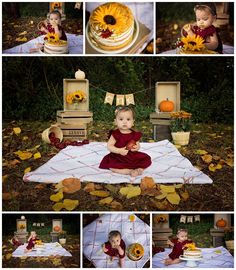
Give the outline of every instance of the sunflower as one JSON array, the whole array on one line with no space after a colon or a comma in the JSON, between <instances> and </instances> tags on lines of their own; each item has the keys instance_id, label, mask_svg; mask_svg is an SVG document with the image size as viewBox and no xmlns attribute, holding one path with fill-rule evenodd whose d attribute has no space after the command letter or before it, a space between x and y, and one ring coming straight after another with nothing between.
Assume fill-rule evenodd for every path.
<instances>
[{"instance_id":1,"label":"sunflower","mask_svg":"<svg viewBox=\"0 0 236 270\"><path fill-rule=\"evenodd\" d=\"M44 39L51 43L55 43L59 41L59 37L58 34L54 33L47 33L47 34Z\"/></svg>"},{"instance_id":2,"label":"sunflower","mask_svg":"<svg viewBox=\"0 0 236 270\"><path fill-rule=\"evenodd\" d=\"M133 16L131 12L128 8L121 4L117 3L109 3L100 6L96 9L94 11L91 17L92 22L98 26L100 30L106 31L108 30L109 32L118 34L124 32L130 25L130 19L134 20L133 19Z\"/></svg>"},{"instance_id":3,"label":"sunflower","mask_svg":"<svg viewBox=\"0 0 236 270\"><path fill-rule=\"evenodd\" d=\"M69 104L82 102L86 100L86 96L84 92L79 90L76 91L71 93L70 93L66 95L66 102Z\"/></svg>"},{"instance_id":4,"label":"sunflower","mask_svg":"<svg viewBox=\"0 0 236 270\"><path fill-rule=\"evenodd\" d=\"M185 50L194 51L199 51L205 48L204 41L205 40L201 37L196 35L192 36L187 36L182 38L181 40L183 43L183 47Z\"/></svg>"},{"instance_id":5,"label":"sunflower","mask_svg":"<svg viewBox=\"0 0 236 270\"><path fill-rule=\"evenodd\" d=\"M73 94L69 94L66 96L66 100L68 104L72 104L73 102Z\"/></svg>"},{"instance_id":6,"label":"sunflower","mask_svg":"<svg viewBox=\"0 0 236 270\"><path fill-rule=\"evenodd\" d=\"M196 248L195 244L193 243L187 243L189 244L185 244L184 247L188 249L186 250L195 250Z\"/></svg>"},{"instance_id":7,"label":"sunflower","mask_svg":"<svg viewBox=\"0 0 236 270\"><path fill-rule=\"evenodd\" d=\"M167 215L157 215L154 220L156 223L163 223L167 222Z\"/></svg>"},{"instance_id":8,"label":"sunflower","mask_svg":"<svg viewBox=\"0 0 236 270\"><path fill-rule=\"evenodd\" d=\"M52 8L53 10L58 9L62 8L61 7L61 3L59 2L54 2L52 6Z\"/></svg>"},{"instance_id":9,"label":"sunflower","mask_svg":"<svg viewBox=\"0 0 236 270\"><path fill-rule=\"evenodd\" d=\"M136 244L135 243L132 251L132 254L137 257L142 257L144 254L144 250L143 246L137 243Z\"/></svg>"}]
</instances>

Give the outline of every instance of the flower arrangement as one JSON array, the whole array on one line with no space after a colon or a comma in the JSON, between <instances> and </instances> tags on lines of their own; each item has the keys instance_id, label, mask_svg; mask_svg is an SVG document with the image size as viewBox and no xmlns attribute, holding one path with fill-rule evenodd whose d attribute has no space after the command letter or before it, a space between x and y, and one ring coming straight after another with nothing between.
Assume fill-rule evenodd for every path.
<instances>
[{"instance_id":1,"label":"flower arrangement","mask_svg":"<svg viewBox=\"0 0 236 270\"><path fill-rule=\"evenodd\" d=\"M40 245L42 244L42 240L37 240L36 239L35 244Z\"/></svg>"},{"instance_id":2,"label":"flower arrangement","mask_svg":"<svg viewBox=\"0 0 236 270\"><path fill-rule=\"evenodd\" d=\"M61 230L59 233L58 237L59 239L63 239L66 238L66 231Z\"/></svg>"},{"instance_id":3,"label":"flower arrangement","mask_svg":"<svg viewBox=\"0 0 236 270\"><path fill-rule=\"evenodd\" d=\"M154 220L155 219L154 221L157 223L166 223L168 221L167 216L168 215L166 215L162 214L164 215L159 215L155 216Z\"/></svg>"},{"instance_id":4,"label":"flower arrangement","mask_svg":"<svg viewBox=\"0 0 236 270\"><path fill-rule=\"evenodd\" d=\"M191 36L187 35L189 36L183 37L176 42L176 46L179 48L183 48L186 51L200 51L205 49L206 48L204 44L204 39L202 37L195 35Z\"/></svg>"},{"instance_id":5,"label":"flower arrangement","mask_svg":"<svg viewBox=\"0 0 236 270\"><path fill-rule=\"evenodd\" d=\"M184 111L181 111L177 112L171 113L171 119L170 128L172 132L186 132L190 131L191 127L191 118L192 114Z\"/></svg>"},{"instance_id":6,"label":"flower arrangement","mask_svg":"<svg viewBox=\"0 0 236 270\"><path fill-rule=\"evenodd\" d=\"M130 249L131 254L135 256L136 257L142 257L144 254L144 250L143 246L137 243L135 243L132 247L131 251Z\"/></svg>"},{"instance_id":7,"label":"flower arrangement","mask_svg":"<svg viewBox=\"0 0 236 270\"><path fill-rule=\"evenodd\" d=\"M19 224L18 227L21 231L22 230L26 228L26 225L24 224Z\"/></svg>"},{"instance_id":8,"label":"flower arrangement","mask_svg":"<svg viewBox=\"0 0 236 270\"><path fill-rule=\"evenodd\" d=\"M56 2L52 3L52 9L54 10L62 8L61 7L61 3L59 2Z\"/></svg>"},{"instance_id":9,"label":"flower arrangement","mask_svg":"<svg viewBox=\"0 0 236 270\"><path fill-rule=\"evenodd\" d=\"M196 247L194 243L187 243L189 244L185 244L184 247L185 248L188 250L192 250L190 251L196 250Z\"/></svg>"},{"instance_id":10,"label":"flower arrangement","mask_svg":"<svg viewBox=\"0 0 236 270\"><path fill-rule=\"evenodd\" d=\"M49 42L50 43L55 43L59 42L60 38L59 40L59 35L55 33L47 33L45 37L44 36L44 40Z\"/></svg>"},{"instance_id":11,"label":"flower arrangement","mask_svg":"<svg viewBox=\"0 0 236 270\"><path fill-rule=\"evenodd\" d=\"M78 90L72 93L67 94L66 99L66 100L68 104L79 103L86 101L86 96L84 92L80 90Z\"/></svg>"}]
</instances>

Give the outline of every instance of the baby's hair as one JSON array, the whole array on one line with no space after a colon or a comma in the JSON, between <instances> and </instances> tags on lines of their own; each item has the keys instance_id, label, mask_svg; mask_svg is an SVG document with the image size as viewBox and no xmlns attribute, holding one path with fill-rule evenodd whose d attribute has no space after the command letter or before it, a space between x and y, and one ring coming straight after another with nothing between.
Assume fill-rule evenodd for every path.
<instances>
[{"instance_id":1,"label":"baby's hair","mask_svg":"<svg viewBox=\"0 0 236 270\"><path fill-rule=\"evenodd\" d=\"M108 237L109 241L110 240L114 237L120 236L121 239L121 233L119 231L115 230L114 231L110 231Z\"/></svg>"},{"instance_id":2,"label":"baby's hair","mask_svg":"<svg viewBox=\"0 0 236 270\"><path fill-rule=\"evenodd\" d=\"M54 10L50 12L49 16L53 14L54 14L58 15L61 20L61 14L58 10Z\"/></svg>"},{"instance_id":3,"label":"baby's hair","mask_svg":"<svg viewBox=\"0 0 236 270\"><path fill-rule=\"evenodd\" d=\"M213 3L207 2L203 3L205 2L197 4L194 8L194 12L196 12L198 10L206 10L210 11L210 13L214 16L216 16L217 15L216 10L215 4Z\"/></svg>"},{"instance_id":4,"label":"baby's hair","mask_svg":"<svg viewBox=\"0 0 236 270\"><path fill-rule=\"evenodd\" d=\"M182 232L188 233L188 230L184 228L180 228L179 230L178 228L177 235Z\"/></svg>"},{"instance_id":5,"label":"baby's hair","mask_svg":"<svg viewBox=\"0 0 236 270\"><path fill-rule=\"evenodd\" d=\"M28 241L29 241L33 234L37 235L36 232L37 231L32 231L31 230L30 235L28 239Z\"/></svg>"},{"instance_id":6,"label":"baby's hair","mask_svg":"<svg viewBox=\"0 0 236 270\"><path fill-rule=\"evenodd\" d=\"M115 114L116 118L120 111L121 112L125 112L130 111L132 114L134 119L135 115L134 111L131 107L127 106L117 106L115 112Z\"/></svg>"}]
</instances>

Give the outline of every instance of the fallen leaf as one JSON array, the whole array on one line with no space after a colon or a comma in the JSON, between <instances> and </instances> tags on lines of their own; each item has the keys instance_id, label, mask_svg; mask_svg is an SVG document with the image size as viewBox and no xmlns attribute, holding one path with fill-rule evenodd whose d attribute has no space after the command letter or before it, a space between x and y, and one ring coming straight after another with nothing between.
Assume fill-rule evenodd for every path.
<instances>
[{"instance_id":1,"label":"fallen leaf","mask_svg":"<svg viewBox=\"0 0 236 270\"><path fill-rule=\"evenodd\" d=\"M81 189L81 184L80 179L76 178L67 178L62 181L63 188L63 192L67 193L72 194Z\"/></svg>"},{"instance_id":2,"label":"fallen leaf","mask_svg":"<svg viewBox=\"0 0 236 270\"><path fill-rule=\"evenodd\" d=\"M3 176L2 177L2 182L4 183L7 179L9 175L7 174Z\"/></svg>"},{"instance_id":3,"label":"fallen leaf","mask_svg":"<svg viewBox=\"0 0 236 270\"><path fill-rule=\"evenodd\" d=\"M63 206L66 210L71 211L73 210L78 206L79 202L78 200L64 199L63 204Z\"/></svg>"},{"instance_id":4,"label":"fallen leaf","mask_svg":"<svg viewBox=\"0 0 236 270\"><path fill-rule=\"evenodd\" d=\"M19 37L15 39L15 41L22 42L26 42L27 40L27 38L25 37L21 37L23 38ZM19 26L15 26L13 27L17 27Z\"/></svg>"},{"instance_id":5,"label":"fallen leaf","mask_svg":"<svg viewBox=\"0 0 236 270\"><path fill-rule=\"evenodd\" d=\"M194 153L199 155L203 155L208 154L208 152L204 150L195 150Z\"/></svg>"},{"instance_id":6,"label":"fallen leaf","mask_svg":"<svg viewBox=\"0 0 236 270\"><path fill-rule=\"evenodd\" d=\"M152 177L144 177L141 181L140 187L142 191L149 189L154 189L156 186L154 181Z\"/></svg>"},{"instance_id":7,"label":"fallen leaf","mask_svg":"<svg viewBox=\"0 0 236 270\"><path fill-rule=\"evenodd\" d=\"M55 185L55 192L63 191L64 186L63 185L62 181L59 182L59 183Z\"/></svg>"},{"instance_id":8,"label":"fallen leaf","mask_svg":"<svg viewBox=\"0 0 236 270\"><path fill-rule=\"evenodd\" d=\"M208 167L209 171L214 172L217 170L218 170L222 169L222 165L219 163L216 165L215 166L212 162Z\"/></svg>"},{"instance_id":9,"label":"fallen leaf","mask_svg":"<svg viewBox=\"0 0 236 270\"><path fill-rule=\"evenodd\" d=\"M171 193L175 192L175 188L172 184L172 186L168 185L170 186L162 185L160 185L160 187L161 191L167 193Z\"/></svg>"},{"instance_id":10,"label":"fallen leaf","mask_svg":"<svg viewBox=\"0 0 236 270\"><path fill-rule=\"evenodd\" d=\"M151 201L153 206L159 210L164 210L162 211L167 210L169 209L169 203L165 200L161 202L153 200Z\"/></svg>"},{"instance_id":11,"label":"fallen leaf","mask_svg":"<svg viewBox=\"0 0 236 270\"><path fill-rule=\"evenodd\" d=\"M19 127L15 127L17 128L13 128L13 132L17 135L19 135L21 132L21 128Z\"/></svg>"},{"instance_id":12,"label":"fallen leaf","mask_svg":"<svg viewBox=\"0 0 236 270\"><path fill-rule=\"evenodd\" d=\"M44 184L39 184L35 186L35 189L44 189L46 185Z\"/></svg>"},{"instance_id":13,"label":"fallen leaf","mask_svg":"<svg viewBox=\"0 0 236 270\"><path fill-rule=\"evenodd\" d=\"M119 188L115 185L110 184L106 184L108 185L105 185L105 188L111 192L111 193L116 194L117 194Z\"/></svg>"},{"instance_id":14,"label":"fallen leaf","mask_svg":"<svg viewBox=\"0 0 236 270\"><path fill-rule=\"evenodd\" d=\"M233 167L234 167L234 163L233 159L226 159L225 162L228 166Z\"/></svg>"},{"instance_id":15,"label":"fallen leaf","mask_svg":"<svg viewBox=\"0 0 236 270\"><path fill-rule=\"evenodd\" d=\"M218 160L222 159L219 157L221 156L214 155L213 154L212 158L217 161Z\"/></svg>"},{"instance_id":16,"label":"fallen leaf","mask_svg":"<svg viewBox=\"0 0 236 270\"><path fill-rule=\"evenodd\" d=\"M86 186L84 187L84 191L89 192L94 191L95 190L95 186L94 183L90 183L86 184Z\"/></svg>"},{"instance_id":17,"label":"fallen leaf","mask_svg":"<svg viewBox=\"0 0 236 270\"><path fill-rule=\"evenodd\" d=\"M206 163L211 163L212 161L212 156L210 154L206 154L202 156L201 155L201 159Z\"/></svg>"},{"instance_id":18,"label":"fallen leaf","mask_svg":"<svg viewBox=\"0 0 236 270\"><path fill-rule=\"evenodd\" d=\"M27 31L23 31L25 32L22 32L18 34L19 36L24 35L28 34L27 33Z\"/></svg>"},{"instance_id":19,"label":"fallen leaf","mask_svg":"<svg viewBox=\"0 0 236 270\"><path fill-rule=\"evenodd\" d=\"M99 202L97 202L101 205L109 204L113 201L113 197L109 197L99 200Z\"/></svg>"},{"instance_id":20,"label":"fallen leaf","mask_svg":"<svg viewBox=\"0 0 236 270\"><path fill-rule=\"evenodd\" d=\"M177 184L173 186L177 189L179 189L183 187L183 184Z\"/></svg>"},{"instance_id":21,"label":"fallen leaf","mask_svg":"<svg viewBox=\"0 0 236 270\"><path fill-rule=\"evenodd\" d=\"M22 140L24 141L29 139L28 136L23 136Z\"/></svg>"},{"instance_id":22,"label":"fallen leaf","mask_svg":"<svg viewBox=\"0 0 236 270\"><path fill-rule=\"evenodd\" d=\"M91 191L90 194L91 195L99 197L107 197L111 194L109 192L100 190L94 190L96 191Z\"/></svg>"},{"instance_id":23,"label":"fallen leaf","mask_svg":"<svg viewBox=\"0 0 236 270\"><path fill-rule=\"evenodd\" d=\"M61 191L57 193L50 196L50 200L54 202L58 202L63 199L63 191L62 193Z\"/></svg>"},{"instance_id":24,"label":"fallen leaf","mask_svg":"<svg viewBox=\"0 0 236 270\"><path fill-rule=\"evenodd\" d=\"M18 150L18 151L14 152L14 154L15 154L22 160L26 160L31 158L32 157L32 153L31 152Z\"/></svg>"},{"instance_id":25,"label":"fallen leaf","mask_svg":"<svg viewBox=\"0 0 236 270\"><path fill-rule=\"evenodd\" d=\"M114 210L122 210L123 208L123 206L120 202L114 201L110 204L110 207Z\"/></svg>"},{"instance_id":26,"label":"fallen leaf","mask_svg":"<svg viewBox=\"0 0 236 270\"><path fill-rule=\"evenodd\" d=\"M183 191L185 192L180 193L180 195L183 200L183 201L187 201L189 199L189 195L188 191Z\"/></svg>"},{"instance_id":27,"label":"fallen leaf","mask_svg":"<svg viewBox=\"0 0 236 270\"><path fill-rule=\"evenodd\" d=\"M55 211L60 211L63 207L64 206L62 202L59 202L55 204L52 206L52 209Z\"/></svg>"},{"instance_id":28,"label":"fallen leaf","mask_svg":"<svg viewBox=\"0 0 236 270\"><path fill-rule=\"evenodd\" d=\"M168 193L163 192L163 193L155 197L156 199L161 200L165 198L166 198L167 194Z\"/></svg>"},{"instance_id":29,"label":"fallen leaf","mask_svg":"<svg viewBox=\"0 0 236 270\"><path fill-rule=\"evenodd\" d=\"M24 171L24 175L25 174L31 171L31 167L27 167Z\"/></svg>"},{"instance_id":30,"label":"fallen leaf","mask_svg":"<svg viewBox=\"0 0 236 270\"><path fill-rule=\"evenodd\" d=\"M11 253L7 253L5 256L6 261L7 260L10 260L12 256L12 254Z\"/></svg>"},{"instance_id":31,"label":"fallen leaf","mask_svg":"<svg viewBox=\"0 0 236 270\"><path fill-rule=\"evenodd\" d=\"M139 196L141 194L141 190L139 186L128 185L130 186L126 187L122 187L119 192L120 192L120 194L127 197L127 199L137 196Z\"/></svg>"},{"instance_id":32,"label":"fallen leaf","mask_svg":"<svg viewBox=\"0 0 236 270\"><path fill-rule=\"evenodd\" d=\"M168 193L166 197L168 201L172 204L177 205L180 203L180 196L175 192L173 193Z\"/></svg>"},{"instance_id":33,"label":"fallen leaf","mask_svg":"<svg viewBox=\"0 0 236 270\"><path fill-rule=\"evenodd\" d=\"M178 24L174 24L173 27L174 30L177 30L178 28Z\"/></svg>"},{"instance_id":34,"label":"fallen leaf","mask_svg":"<svg viewBox=\"0 0 236 270\"><path fill-rule=\"evenodd\" d=\"M34 158L35 160L41 158L41 154L42 153L38 152L34 154Z\"/></svg>"}]
</instances>

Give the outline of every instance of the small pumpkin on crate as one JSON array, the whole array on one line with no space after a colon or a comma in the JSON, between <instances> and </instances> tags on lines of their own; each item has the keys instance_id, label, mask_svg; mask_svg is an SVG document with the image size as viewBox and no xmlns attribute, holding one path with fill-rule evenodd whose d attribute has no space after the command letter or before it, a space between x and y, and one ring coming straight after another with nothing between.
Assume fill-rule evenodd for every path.
<instances>
[{"instance_id":1,"label":"small pumpkin on crate","mask_svg":"<svg viewBox=\"0 0 236 270\"><path fill-rule=\"evenodd\" d=\"M216 222L216 226L220 228L225 228L227 224L227 221L222 218L220 219Z\"/></svg>"},{"instance_id":2,"label":"small pumpkin on crate","mask_svg":"<svg viewBox=\"0 0 236 270\"><path fill-rule=\"evenodd\" d=\"M160 112L173 112L174 110L174 105L175 105L173 101L170 101L167 97L167 99L160 102L159 107Z\"/></svg>"},{"instance_id":3,"label":"small pumpkin on crate","mask_svg":"<svg viewBox=\"0 0 236 270\"><path fill-rule=\"evenodd\" d=\"M54 226L53 230L56 232L60 232L61 231L61 227L59 225L55 225L57 226Z\"/></svg>"}]
</instances>

